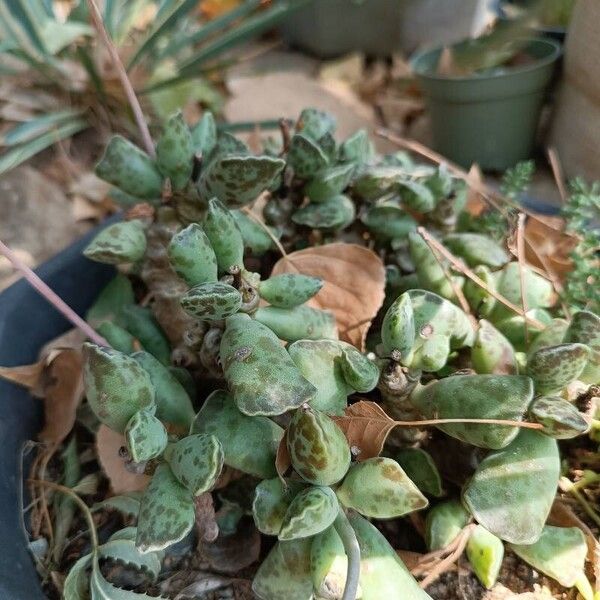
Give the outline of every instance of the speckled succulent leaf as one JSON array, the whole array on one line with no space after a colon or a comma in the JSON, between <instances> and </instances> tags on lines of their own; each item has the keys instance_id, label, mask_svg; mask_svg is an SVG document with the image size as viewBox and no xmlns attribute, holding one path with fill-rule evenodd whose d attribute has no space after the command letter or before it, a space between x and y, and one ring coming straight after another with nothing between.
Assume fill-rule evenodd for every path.
<instances>
[{"instance_id":1,"label":"speckled succulent leaf","mask_svg":"<svg viewBox=\"0 0 600 600\"><path fill-rule=\"evenodd\" d=\"M547 308L554 305L556 298L552 284L549 280L539 275L525 266L523 275L525 279L525 302L528 309L541 308ZM521 293L521 280L518 262L511 262L504 266L501 271L496 273L497 291L503 296L514 304L520 306L522 302ZM502 318L513 314L509 308L498 302L489 320L495 322Z\"/></svg>"},{"instance_id":2,"label":"speckled succulent leaf","mask_svg":"<svg viewBox=\"0 0 600 600\"><path fill-rule=\"evenodd\" d=\"M361 552L361 561L360 584L362 593L361 600L423 600L432 600L430 596L422 589L385 538L369 521L357 514L350 514L349 519L352 526L355 531Z\"/></svg>"},{"instance_id":3,"label":"speckled succulent leaf","mask_svg":"<svg viewBox=\"0 0 600 600\"><path fill-rule=\"evenodd\" d=\"M514 349L511 344L492 324L485 320L480 320L475 342L471 350L471 358L473 367L479 374L517 374L517 362Z\"/></svg>"},{"instance_id":4,"label":"speckled succulent leaf","mask_svg":"<svg viewBox=\"0 0 600 600\"><path fill-rule=\"evenodd\" d=\"M488 236L475 233L451 233L443 238L444 245L454 254L464 259L469 266L474 267L480 265L484 265L491 268L499 268L509 262L510 258L507 252L494 240Z\"/></svg>"},{"instance_id":5,"label":"speckled succulent leaf","mask_svg":"<svg viewBox=\"0 0 600 600\"><path fill-rule=\"evenodd\" d=\"M215 197L229 208L240 208L252 202L264 191L270 188L273 181L282 171L285 165L284 161L278 158L266 156L249 156L237 155L218 158L211 162L201 176L199 182L199 190L201 197L206 200Z\"/></svg>"},{"instance_id":6,"label":"speckled succulent leaf","mask_svg":"<svg viewBox=\"0 0 600 600\"><path fill-rule=\"evenodd\" d=\"M139 513L142 494L139 492L131 492L126 494L121 494L116 496L112 496L102 501L97 503L92 506L92 512L103 509L109 509L116 510L126 516L129 516L137 518Z\"/></svg>"},{"instance_id":7,"label":"speckled succulent leaf","mask_svg":"<svg viewBox=\"0 0 600 600\"><path fill-rule=\"evenodd\" d=\"M340 194L348 187L355 171L355 166L352 164L341 164L326 169L322 172L316 174L312 180L305 186L304 193L309 197L312 202L323 202L330 198Z\"/></svg>"},{"instance_id":8,"label":"speckled succulent leaf","mask_svg":"<svg viewBox=\"0 0 600 600\"><path fill-rule=\"evenodd\" d=\"M131 304L123 308L117 320L119 325L128 331L137 340L147 352L151 354L164 365L170 365L171 349L170 344L166 336L158 322L154 316L151 309L135 304Z\"/></svg>"},{"instance_id":9,"label":"speckled succulent leaf","mask_svg":"<svg viewBox=\"0 0 600 600\"><path fill-rule=\"evenodd\" d=\"M546 525L537 541L529 545L510 544L510 548L522 559L535 569L558 581L561 585L567 588L572 587L584 571L586 556L588 551L584 533L577 527L558 527Z\"/></svg>"},{"instance_id":10,"label":"speckled succulent leaf","mask_svg":"<svg viewBox=\"0 0 600 600\"><path fill-rule=\"evenodd\" d=\"M220 357L227 383L239 410L248 415L277 415L298 407L312 399L316 393L314 386L304 378L275 334L268 327L244 314L239 313L228 318L220 349Z\"/></svg>"},{"instance_id":11,"label":"speckled succulent leaf","mask_svg":"<svg viewBox=\"0 0 600 600\"><path fill-rule=\"evenodd\" d=\"M211 153L215 146L217 141L217 132L216 123L213 115L210 111L206 111L191 131L193 149L195 154L198 154L203 157L207 157Z\"/></svg>"},{"instance_id":12,"label":"speckled succulent leaf","mask_svg":"<svg viewBox=\"0 0 600 600\"><path fill-rule=\"evenodd\" d=\"M121 136L117 135L112 137L107 146L101 161L96 165L95 172L98 177L116 186L125 192L138 198L151 199L161 197L163 179L153 160L139 148Z\"/></svg>"},{"instance_id":13,"label":"speckled succulent leaf","mask_svg":"<svg viewBox=\"0 0 600 600\"><path fill-rule=\"evenodd\" d=\"M155 393L150 377L134 359L113 349L100 347L89 343L83 345L84 367L84 380L86 396L89 404L93 411L100 421L115 431L123 432L130 418L140 409L146 409L153 410L155 406Z\"/></svg>"},{"instance_id":14,"label":"speckled succulent leaf","mask_svg":"<svg viewBox=\"0 0 600 600\"><path fill-rule=\"evenodd\" d=\"M253 592L262 600L280 600L284 598L288 600L313 600L313 591L310 567L310 553L312 540L308 538L277 542L260 566L253 580L252 587Z\"/></svg>"},{"instance_id":15,"label":"speckled succulent leaf","mask_svg":"<svg viewBox=\"0 0 600 600\"><path fill-rule=\"evenodd\" d=\"M272 306L258 308L254 316L256 320L269 328L281 339L291 342L303 339L338 339L338 334L335 317L330 311L312 308L308 306L299 306L289 309Z\"/></svg>"},{"instance_id":16,"label":"speckled succulent leaf","mask_svg":"<svg viewBox=\"0 0 600 600\"><path fill-rule=\"evenodd\" d=\"M427 500L395 460L383 457L369 458L361 463L353 463L343 481L336 492L341 503L347 507L357 511L365 516L382 519L399 517L424 508L429 504Z\"/></svg>"},{"instance_id":17,"label":"speckled succulent leaf","mask_svg":"<svg viewBox=\"0 0 600 600\"><path fill-rule=\"evenodd\" d=\"M92 554L86 554L77 560L68 573L63 586L63 596L64 600L86 600L89 596L89 582L88 569L92 562Z\"/></svg>"},{"instance_id":18,"label":"speckled succulent leaf","mask_svg":"<svg viewBox=\"0 0 600 600\"><path fill-rule=\"evenodd\" d=\"M110 539L98 548L99 558L104 559L109 559L118 561L122 564L132 566L139 570L143 570L147 572L153 581L156 580L161 569L161 553L157 552L142 553L135 545L135 540L137 533L137 528L133 527L129 527L122 530L117 531Z\"/></svg>"},{"instance_id":19,"label":"speckled succulent leaf","mask_svg":"<svg viewBox=\"0 0 600 600\"><path fill-rule=\"evenodd\" d=\"M441 164L435 171L435 172L423 179L423 183L432 193L437 203L441 199L445 198L451 194L454 181L445 164Z\"/></svg>"},{"instance_id":20,"label":"speckled succulent leaf","mask_svg":"<svg viewBox=\"0 0 600 600\"><path fill-rule=\"evenodd\" d=\"M569 323L565 319L557 318L553 318L550 322L543 330L538 333L529 345L526 352L531 356L539 349L558 345L564 342L578 342L585 343L584 341L572 339L565 339Z\"/></svg>"},{"instance_id":21,"label":"speckled succulent leaf","mask_svg":"<svg viewBox=\"0 0 600 600\"><path fill-rule=\"evenodd\" d=\"M191 286L209 282L216 282L218 273L216 255L208 237L199 225L192 223L174 235L168 246L168 254L170 263L177 274Z\"/></svg>"},{"instance_id":22,"label":"speckled succulent leaf","mask_svg":"<svg viewBox=\"0 0 600 600\"><path fill-rule=\"evenodd\" d=\"M192 174L194 149L192 135L183 117L182 113L178 112L170 117L165 124L156 146L157 166L163 176L168 177L174 190L181 190L187 185Z\"/></svg>"},{"instance_id":23,"label":"speckled succulent leaf","mask_svg":"<svg viewBox=\"0 0 600 600\"><path fill-rule=\"evenodd\" d=\"M347 196L342 194L338 194L318 203L312 202L294 212L291 218L294 223L317 229L332 230L339 230L343 229L352 223L355 218L355 209L353 201Z\"/></svg>"},{"instance_id":24,"label":"speckled succulent leaf","mask_svg":"<svg viewBox=\"0 0 600 600\"><path fill-rule=\"evenodd\" d=\"M534 400L530 407L529 412L531 420L539 423L544 426L543 432L556 439L569 439L585 433L589 428L589 423L582 413L571 403L559 397L543 396Z\"/></svg>"},{"instance_id":25,"label":"speckled succulent leaf","mask_svg":"<svg viewBox=\"0 0 600 600\"><path fill-rule=\"evenodd\" d=\"M401 197L403 205L415 211L422 213L427 213L432 211L436 205L436 199L431 191L426 185L410 179L402 179L397 182L397 191Z\"/></svg>"},{"instance_id":26,"label":"speckled succulent leaf","mask_svg":"<svg viewBox=\"0 0 600 600\"><path fill-rule=\"evenodd\" d=\"M590 349L590 353L589 360L584 370L580 375L580 379L586 383L592 384L596 384L600 383L600 317L589 311L579 311L573 315L571 322L565 334L564 342L574 342L585 343Z\"/></svg>"},{"instance_id":27,"label":"speckled succulent leaf","mask_svg":"<svg viewBox=\"0 0 600 600\"><path fill-rule=\"evenodd\" d=\"M323 413L303 406L292 415L287 434L287 445L290 455L292 465L298 474L305 480L315 485L332 485L340 481L346 473L350 465L351 455L347 439L342 431L332 419Z\"/></svg>"},{"instance_id":28,"label":"speckled succulent leaf","mask_svg":"<svg viewBox=\"0 0 600 600\"><path fill-rule=\"evenodd\" d=\"M381 329L381 334L384 353L388 356L394 353L401 363L408 364L415 341L416 331L412 303L411 299L408 293L404 293L397 298L386 312Z\"/></svg>"},{"instance_id":29,"label":"speckled succulent leaf","mask_svg":"<svg viewBox=\"0 0 600 600\"><path fill-rule=\"evenodd\" d=\"M280 540L288 540L309 537L320 533L332 525L336 518L340 509L335 492L329 487L309 486L295 495L287 510L278 536Z\"/></svg>"},{"instance_id":30,"label":"speckled succulent leaf","mask_svg":"<svg viewBox=\"0 0 600 600\"><path fill-rule=\"evenodd\" d=\"M470 520L470 516L468 512L460 502L456 500L448 500L438 504L428 511L425 521L425 539L427 547L430 551L438 550L446 547L457 537Z\"/></svg>"},{"instance_id":31,"label":"speckled succulent leaf","mask_svg":"<svg viewBox=\"0 0 600 600\"><path fill-rule=\"evenodd\" d=\"M151 480L142 497L137 527L136 547L143 552L159 551L183 539L192 528L195 520L193 494L178 481L167 464L161 462L155 471Z\"/></svg>"},{"instance_id":32,"label":"speckled succulent leaf","mask_svg":"<svg viewBox=\"0 0 600 600\"><path fill-rule=\"evenodd\" d=\"M325 600L341 600L346 582L348 560L341 540L333 525L313 538L311 549L311 572L314 590L317 598ZM359 586L356 598L362 598L362 591Z\"/></svg>"},{"instance_id":33,"label":"speckled succulent leaf","mask_svg":"<svg viewBox=\"0 0 600 600\"><path fill-rule=\"evenodd\" d=\"M480 286L468 278L464 283L463 291L466 299L473 312L481 317L488 317L493 311L497 302L496 298L490 294ZM473 272L491 289L496 291L496 280L491 270L485 266L481 265L474 267Z\"/></svg>"},{"instance_id":34,"label":"speckled succulent leaf","mask_svg":"<svg viewBox=\"0 0 600 600\"><path fill-rule=\"evenodd\" d=\"M275 246L273 240L262 226L239 210L233 210L232 213L240 229L244 243L244 247L255 256L260 257ZM280 233L271 227L265 226L271 233L274 238L279 239Z\"/></svg>"},{"instance_id":35,"label":"speckled succulent leaf","mask_svg":"<svg viewBox=\"0 0 600 600\"><path fill-rule=\"evenodd\" d=\"M243 472L261 478L270 478L276 476L275 461L278 446L283 434L282 428L267 417L257 416L250 417L240 412L230 394L222 390L216 390L209 395L196 417L191 428L192 433L212 434L219 439L223 448L225 464Z\"/></svg>"},{"instance_id":36,"label":"speckled succulent leaf","mask_svg":"<svg viewBox=\"0 0 600 600\"><path fill-rule=\"evenodd\" d=\"M288 164L293 168L295 176L301 179L310 179L329 165L329 159L317 143L306 136L302 134L295 134L291 140L287 158Z\"/></svg>"},{"instance_id":37,"label":"speckled succulent leaf","mask_svg":"<svg viewBox=\"0 0 600 600\"><path fill-rule=\"evenodd\" d=\"M403 167L384 165L377 165L363 169L361 174L357 176L353 184L353 189L356 194L366 200L375 200L381 197L387 193L395 190L398 179L405 177L405 171Z\"/></svg>"},{"instance_id":38,"label":"speckled succulent leaf","mask_svg":"<svg viewBox=\"0 0 600 600\"><path fill-rule=\"evenodd\" d=\"M250 155L250 148L243 142L230 133L226 132L223 132L218 134L215 146L213 148L212 152L208 158L209 162L215 159L233 155L240 156Z\"/></svg>"},{"instance_id":39,"label":"speckled succulent leaf","mask_svg":"<svg viewBox=\"0 0 600 600\"><path fill-rule=\"evenodd\" d=\"M136 340L129 332L115 323L108 321L104 321L97 326L96 330L108 343L111 347L126 354L130 354L134 352Z\"/></svg>"},{"instance_id":40,"label":"speckled succulent leaf","mask_svg":"<svg viewBox=\"0 0 600 600\"><path fill-rule=\"evenodd\" d=\"M219 441L214 435L206 434L192 434L167 447L164 456L177 480L188 490L197 496L211 489L214 485L221 472L224 461L224 455L222 447Z\"/></svg>"},{"instance_id":41,"label":"speckled succulent leaf","mask_svg":"<svg viewBox=\"0 0 600 600\"><path fill-rule=\"evenodd\" d=\"M112 322L124 307L135 303L135 299L133 289L130 279L122 274L117 274L102 290L85 316L86 319L93 327L105 321Z\"/></svg>"},{"instance_id":42,"label":"speckled succulent leaf","mask_svg":"<svg viewBox=\"0 0 600 600\"><path fill-rule=\"evenodd\" d=\"M340 360L343 374L346 381L356 392L363 393L369 392L375 388L378 382L380 373L376 363L357 350L354 346L344 343L342 347L342 355Z\"/></svg>"},{"instance_id":43,"label":"speckled succulent leaf","mask_svg":"<svg viewBox=\"0 0 600 600\"><path fill-rule=\"evenodd\" d=\"M513 314L498 320L494 320L490 317L495 326L510 342L517 351L522 352L526 352L528 347L524 317L519 315ZM552 321L551 315L544 309L529 309L526 314L528 318L538 320L542 325L542 327L528 322L528 336L533 337Z\"/></svg>"},{"instance_id":44,"label":"speckled succulent leaf","mask_svg":"<svg viewBox=\"0 0 600 600\"><path fill-rule=\"evenodd\" d=\"M142 462L150 460L161 455L167 444L167 432L161 421L154 416L153 411L145 410L138 410L131 418L128 422L125 429L125 436L129 453L134 462Z\"/></svg>"},{"instance_id":45,"label":"speckled succulent leaf","mask_svg":"<svg viewBox=\"0 0 600 600\"><path fill-rule=\"evenodd\" d=\"M322 279L306 275L300 274L282 273L284 274L275 275L259 283L259 295L270 304L277 307L286 308L292 308L300 305L307 301L320 291L323 285Z\"/></svg>"},{"instance_id":46,"label":"speckled succulent leaf","mask_svg":"<svg viewBox=\"0 0 600 600\"><path fill-rule=\"evenodd\" d=\"M329 113L313 108L307 108L302 110L295 127L295 131L300 132L312 139L318 140L328 133L333 134L336 128L336 120L334 116Z\"/></svg>"},{"instance_id":47,"label":"speckled succulent leaf","mask_svg":"<svg viewBox=\"0 0 600 600\"><path fill-rule=\"evenodd\" d=\"M533 397L533 382L529 377L508 375L457 375L431 382L425 386L417 387L410 398L411 403L428 418L448 419L452 418L497 419L516 421L521 421ZM518 435L519 427L500 425L461 423L450 423L436 426L441 430L453 437L479 447L497 449L507 446Z\"/></svg>"},{"instance_id":48,"label":"speckled succulent leaf","mask_svg":"<svg viewBox=\"0 0 600 600\"><path fill-rule=\"evenodd\" d=\"M417 223L413 217L409 215L394 202L386 201L381 200L365 212L361 219L370 232L376 237L383 240L404 239L411 232L415 231L417 227Z\"/></svg>"},{"instance_id":49,"label":"speckled succulent leaf","mask_svg":"<svg viewBox=\"0 0 600 600\"><path fill-rule=\"evenodd\" d=\"M143 224L138 220L132 220L112 224L100 231L87 246L83 252L86 257L97 262L112 264L134 263L142 258L146 250L146 238Z\"/></svg>"},{"instance_id":50,"label":"speckled succulent leaf","mask_svg":"<svg viewBox=\"0 0 600 600\"><path fill-rule=\"evenodd\" d=\"M132 358L144 369L151 381L155 393L156 415L161 421L187 429L194 418L195 412L189 396L186 390L173 374L150 353L141 351L133 354Z\"/></svg>"},{"instance_id":51,"label":"speckled succulent leaf","mask_svg":"<svg viewBox=\"0 0 600 600\"><path fill-rule=\"evenodd\" d=\"M443 334L431 334L417 344L410 361L412 367L421 369L427 372L434 372L438 371L444 367L450 355L451 350L450 345L450 336Z\"/></svg>"},{"instance_id":52,"label":"speckled succulent leaf","mask_svg":"<svg viewBox=\"0 0 600 600\"><path fill-rule=\"evenodd\" d=\"M232 267L237 267L243 269L244 244L241 232L234 217L229 210L224 207L216 198L212 198L208 204L208 208L205 219L203 224L203 228L212 246L216 256L219 271L223 273L228 273Z\"/></svg>"},{"instance_id":53,"label":"speckled succulent leaf","mask_svg":"<svg viewBox=\"0 0 600 600\"><path fill-rule=\"evenodd\" d=\"M474 573L483 586L490 590L496 582L501 567L504 554L504 546L501 540L480 525L477 525L470 534L466 549L466 554Z\"/></svg>"},{"instance_id":54,"label":"speckled succulent leaf","mask_svg":"<svg viewBox=\"0 0 600 600\"><path fill-rule=\"evenodd\" d=\"M391 455L398 463L405 472L408 477L413 481L420 491L434 497L440 497L444 495L441 477L433 459L429 453L420 448L405 448L395 452Z\"/></svg>"},{"instance_id":55,"label":"speckled succulent leaf","mask_svg":"<svg viewBox=\"0 0 600 600\"><path fill-rule=\"evenodd\" d=\"M371 157L373 153L373 149L369 137L368 132L364 129L360 129L345 140L340 144L339 153L340 160L347 162L353 162L359 164L367 162Z\"/></svg>"},{"instance_id":56,"label":"speckled succulent leaf","mask_svg":"<svg viewBox=\"0 0 600 600\"><path fill-rule=\"evenodd\" d=\"M242 303L242 295L237 289L227 283L219 282L210 282L196 285L183 294L180 299L180 304L185 311L192 316L200 320L213 321L218 321L230 316L238 312Z\"/></svg>"},{"instance_id":57,"label":"speckled succulent leaf","mask_svg":"<svg viewBox=\"0 0 600 600\"><path fill-rule=\"evenodd\" d=\"M310 403L313 408L331 415L342 415L347 404L347 397L352 392L352 388L347 382L343 372L342 361L342 356L344 344L338 341L322 340L298 340L287 347L290 356L302 374L317 390L316 394Z\"/></svg>"},{"instance_id":58,"label":"speckled succulent leaf","mask_svg":"<svg viewBox=\"0 0 600 600\"><path fill-rule=\"evenodd\" d=\"M527 373L534 381L537 394L544 394L558 392L571 382L577 379L587 364L590 354L589 346L578 343L567 343L555 346L542 348L536 351L529 359L527 367Z\"/></svg>"},{"instance_id":59,"label":"speckled succulent leaf","mask_svg":"<svg viewBox=\"0 0 600 600\"><path fill-rule=\"evenodd\" d=\"M279 476L271 479L266 479L260 482L256 487L252 509L254 521L259 531L267 535L279 535L280 530L289 507L295 496L305 488L305 484L292 480L285 480L285 483Z\"/></svg>"},{"instance_id":60,"label":"speckled succulent leaf","mask_svg":"<svg viewBox=\"0 0 600 600\"><path fill-rule=\"evenodd\" d=\"M420 286L450 300L454 299L456 295L454 291L453 286L448 279L444 270L433 252L423 238L416 232L408 233L410 253L413 263L414 263ZM461 288L463 280L462 278L453 276L454 284Z\"/></svg>"},{"instance_id":61,"label":"speckled succulent leaf","mask_svg":"<svg viewBox=\"0 0 600 600\"><path fill-rule=\"evenodd\" d=\"M537 431L522 429L509 446L487 456L479 465L463 492L463 499L467 507L478 522L492 533L504 540L516 544L532 544L540 537L555 496L559 476L560 466L558 447L555 440ZM522 468L525 463L528 469Z\"/></svg>"}]
</instances>

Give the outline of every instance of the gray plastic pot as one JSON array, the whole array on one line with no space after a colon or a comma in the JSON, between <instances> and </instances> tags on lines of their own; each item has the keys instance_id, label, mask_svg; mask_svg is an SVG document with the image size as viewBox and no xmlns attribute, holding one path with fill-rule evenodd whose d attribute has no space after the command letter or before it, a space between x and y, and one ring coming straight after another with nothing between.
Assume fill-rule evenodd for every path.
<instances>
[{"instance_id":1,"label":"gray plastic pot","mask_svg":"<svg viewBox=\"0 0 600 600\"><path fill-rule=\"evenodd\" d=\"M440 76L436 74L437 66L443 48L439 47L419 53L412 60L413 69L424 92L432 123L434 147L440 153L468 169L475 161L483 170L503 170L532 155L541 108L558 59L562 53L560 43L548 38L535 38L527 42L526 52L537 59L533 63L518 67L507 68L495 73L457 77Z\"/></svg>"}]
</instances>

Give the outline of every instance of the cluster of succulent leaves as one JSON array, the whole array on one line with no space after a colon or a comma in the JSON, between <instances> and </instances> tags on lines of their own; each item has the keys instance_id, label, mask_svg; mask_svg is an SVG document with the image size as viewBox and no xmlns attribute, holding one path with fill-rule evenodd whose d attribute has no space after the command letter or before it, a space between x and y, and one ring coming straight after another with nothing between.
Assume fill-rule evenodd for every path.
<instances>
[{"instance_id":1,"label":"cluster of succulent leaves","mask_svg":"<svg viewBox=\"0 0 600 600\"><path fill-rule=\"evenodd\" d=\"M202 359L189 368L175 360L172 341L148 308L136 305L131 281L120 274L100 296L87 317L113 347L85 346L86 399L100 422L125 436L128 459L153 477L143 495L133 503L138 527L118 535L132 564L159 561L163 551L192 531L195 498L214 489L225 470L238 470L254 499L250 510L259 531L278 540L257 571L252 588L261 599L342 599L351 572L360 572L357 596L363 599L428 598L370 519L393 519L427 508L426 541L432 551L448 545L472 521L466 555L483 586L492 587L502 563L505 543L524 560L566 586L576 585L589 598L583 567L587 547L581 530L546 525L560 474L559 440L587 434L591 419L568 400L567 390L576 381L596 385L600 380L600 317L587 310L576 311L570 321L557 316L552 283L527 266L522 270L500 242L469 229L469 220L463 218L466 186L443 169L413 163L405 154L377 156L364 130L338 143L332 116L307 108L280 143L268 139L262 155L254 155L242 141L218 131L209 112L191 129L178 113L166 122L153 159L122 137L113 137L95 172L118 188L127 205L146 202L153 211L106 227L84 251L90 259L128 267L135 278L156 258L155 233L162 230L164 282L176 278L180 285L163 291L197 328L183 334ZM267 265L275 237L289 250L304 247L308 240L369 241L385 259L387 271L386 302L368 337L368 354L339 339L333 314L305 304L322 289L320 279L298 273L263 277L260 256ZM363 457L336 422L358 393L380 402L391 415L412 415L412 419L494 419L513 424L449 422L437 425L438 433L480 453L470 477L461 482L461 499L445 499L441 474L425 442L418 447L392 436L382 456ZM488 286L485 290L459 274L434 253L416 229L423 222L451 252L462 259ZM88 565L92 564L91 590L98 585L96 563L104 547L81 559L69 576L70 589L86 590ZM263 192L269 192L260 224L246 211ZM489 290L520 306L524 294L528 320L502 304ZM279 473L277 455L288 452L290 467ZM356 541L360 550L360 564L347 565ZM471 315L461 309L457 291L467 299ZM516 427L523 420L539 424L537 430ZM131 507L132 499L116 497L108 501Z\"/></svg>"}]
</instances>

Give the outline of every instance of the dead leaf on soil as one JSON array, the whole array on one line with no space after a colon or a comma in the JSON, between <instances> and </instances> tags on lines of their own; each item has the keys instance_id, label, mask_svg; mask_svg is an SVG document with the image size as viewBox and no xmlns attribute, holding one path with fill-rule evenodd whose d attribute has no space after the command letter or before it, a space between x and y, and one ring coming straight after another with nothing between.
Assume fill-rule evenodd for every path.
<instances>
[{"instance_id":1,"label":"dead leaf on soil","mask_svg":"<svg viewBox=\"0 0 600 600\"><path fill-rule=\"evenodd\" d=\"M287 445L287 437L288 433L287 429L286 429L281 439L277 450L276 457L276 461L275 465L278 476L283 480L285 474L291 465L291 457Z\"/></svg>"},{"instance_id":2,"label":"dead leaf on soil","mask_svg":"<svg viewBox=\"0 0 600 600\"><path fill-rule=\"evenodd\" d=\"M202 494L194 499L195 509L195 522L196 530L200 547L203 543L215 541L219 533L219 528L217 523L214 505L212 496L210 491Z\"/></svg>"},{"instance_id":3,"label":"dead leaf on soil","mask_svg":"<svg viewBox=\"0 0 600 600\"><path fill-rule=\"evenodd\" d=\"M273 268L272 275L284 273L300 273L321 278L325 282L319 293L306 304L315 308L331 310L335 316L341 339L355 345L359 350L364 351L366 336L372 321L384 301L385 273L383 262L373 251L355 244L341 243L333 243L292 253L280 259Z\"/></svg>"},{"instance_id":4,"label":"dead leaf on soil","mask_svg":"<svg viewBox=\"0 0 600 600\"><path fill-rule=\"evenodd\" d=\"M100 425L96 435L96 449L99 461L106 475L110 482L112 492L116 495L122 494L134 491L143 491L146 487L150 478L146 475L133 473L127 470L123 460L119 454L120 447L125 446L125 438L120 434L112 430L104 425Z\"/></svg>"},{"instance_id":5,"label":"dead leaf on soil","mask_svg":"<svg viewBox=\"0 0 600 600\"><path fill-rule=\"evenodd\" d=\"M42 375L46 366L46 361L42 360L32 364L13 367L0 367L0 378L7 380L27 388L35 397L41 397L43 390L41 384Z\"/></svg>"},{"instance_id":6,"label":"dead leaf on soil","mask_svg":"<svg viewBox=\"0 0 600 600\"><path fill-rule=\"evenodd\" d=\"M382 450L386 439L392 429L396 426L396 422L388 416L385 412L377 403L369 401L359 401L345 409L345 415L332 417L345 434L351 447L359 462L379 455Z\"/></svg>"}]
</instances>

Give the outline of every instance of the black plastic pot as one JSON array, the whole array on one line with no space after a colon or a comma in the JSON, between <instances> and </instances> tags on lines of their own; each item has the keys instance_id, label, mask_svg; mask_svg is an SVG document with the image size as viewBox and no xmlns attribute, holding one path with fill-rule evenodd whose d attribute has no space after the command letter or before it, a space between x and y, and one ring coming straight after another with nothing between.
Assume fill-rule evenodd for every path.
<instances>
[{"instance_id":1,"label":"black plastic pot","mask_svg":"<svg viewBox=\"0 0 600 600\"><path fill-rule=\"evenodd\" d=\"M21 451L26 441L34 439L41 426L42 418L42 402L30 396L25 389L0 380L0 600L43 600L39 578L27 547L27 541L22 526L21 507L27 503L21 500L22 479L27 476L27 466L21 468ZM22 279L0 294L0 366L13 366L31 363L36 360L41 346L70 328L70 324ZM74 309L81 314L85 312L102 288L114 274L114 268L87 260L81 253L96 229L43 265L37 271L38 275Z\"/></svg>"}]
</instances>

